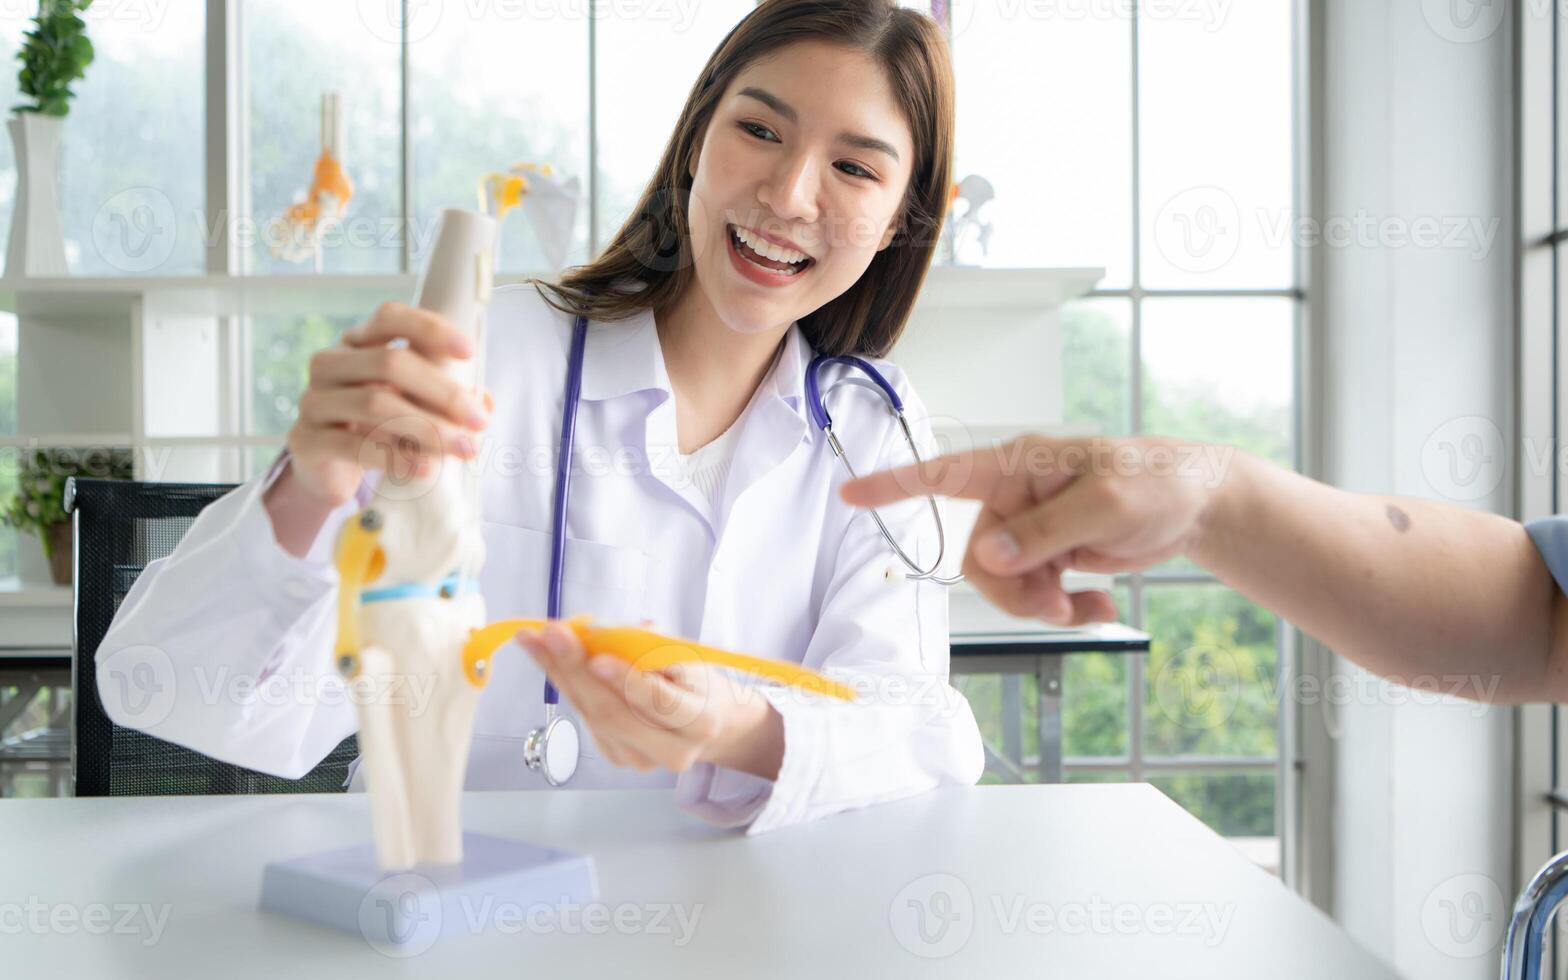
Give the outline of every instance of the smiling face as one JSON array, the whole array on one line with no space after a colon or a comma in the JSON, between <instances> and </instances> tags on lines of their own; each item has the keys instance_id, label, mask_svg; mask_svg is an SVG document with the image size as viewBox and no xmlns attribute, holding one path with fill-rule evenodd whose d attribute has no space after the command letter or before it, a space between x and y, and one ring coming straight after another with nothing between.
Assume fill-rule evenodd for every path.
<instances>
[{"instance_id":1,"label":"smiling face","mask_svg":"<svg viewBox=\"0 0 1568 980\"><path fill-rule=\"evenodd\" d=\"M731 81L708 124L690 169L692 177L690 220L696 283L720 318L735 331L757 334L785 325L825 305L853 285L896 233L913 165L913 142L909 126L880 64L861 51L809 40L787 46L748 66Z\"/></svg>"}]
</instances>

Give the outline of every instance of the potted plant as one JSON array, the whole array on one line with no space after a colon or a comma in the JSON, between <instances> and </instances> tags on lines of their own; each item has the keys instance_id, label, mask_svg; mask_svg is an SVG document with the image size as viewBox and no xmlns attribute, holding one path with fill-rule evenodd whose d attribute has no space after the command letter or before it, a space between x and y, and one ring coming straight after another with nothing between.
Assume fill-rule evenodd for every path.
<instances>
[{"instance_id":1,"label":"potted plant","mask_svg":"<svg viewBox=\"0 0 1568 980\"><path fill-rule=\"evenodd\" d=\"M6 263L7 276L67 275L58 187L60 134L75 80L82 78L95 54L80 13L88 8L93 0L39 0L39 10L17 56L22 65L18 74L19 92L30 101L13 107L14 114L8 122L17 173L17 189Z\"/></svg>"},{"instance_id":2,"label":"potted plant","mask_svg":"<svg viewBox=\"0 0 1568 980\"><path fill-rule=\"evenodd\" d=\"M34 449L27 452L17 475L18 490L0 509L0 523L35 534L40 538L45 556L49 559L53 581L63 586L71 584L72 544L72 527L64 508L64 492L66 479L72 476L132 480L133 454L128 448L93 447L80 449Z\"/></svg>"}]
</instances>

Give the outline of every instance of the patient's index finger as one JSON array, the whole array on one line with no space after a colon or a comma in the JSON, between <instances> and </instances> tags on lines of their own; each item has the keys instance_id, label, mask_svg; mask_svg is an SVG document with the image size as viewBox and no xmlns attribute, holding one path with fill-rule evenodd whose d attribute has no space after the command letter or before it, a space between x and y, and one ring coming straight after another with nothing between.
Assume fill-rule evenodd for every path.
<instances>
[{"instance_id":1,"label":"patient's index finger","mask_svg":"<svg viewBox=\"0 0 1568 980\"><path fill-rule=\"evenodd\" d=\"M990 498L1004 478L1004 468L993 450L973 449L964 452L949 454L894 469L881 471L847 482L840 491L845 502L857 507L878 507L900 500L934 495L984 501Z\"/></svg>"}]
</instances>

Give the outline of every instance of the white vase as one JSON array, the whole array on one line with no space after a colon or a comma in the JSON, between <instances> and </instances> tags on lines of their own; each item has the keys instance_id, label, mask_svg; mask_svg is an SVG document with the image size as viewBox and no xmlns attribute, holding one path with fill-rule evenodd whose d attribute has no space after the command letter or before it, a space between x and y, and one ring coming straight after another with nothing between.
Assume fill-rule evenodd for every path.
<instances>
[{"instance_id":1,"label":"white vase","mask_svg":"<svg viewBox=\"0 0 1568 980\"><path fill-rule=\"evenodd\" d=\"M59 191L59 149L63 118L31 112L18 112L8 120L17 174L17 188L5 267L5 276L64 276L69 274L65 254Z\"/></svg>"}]
</instances>

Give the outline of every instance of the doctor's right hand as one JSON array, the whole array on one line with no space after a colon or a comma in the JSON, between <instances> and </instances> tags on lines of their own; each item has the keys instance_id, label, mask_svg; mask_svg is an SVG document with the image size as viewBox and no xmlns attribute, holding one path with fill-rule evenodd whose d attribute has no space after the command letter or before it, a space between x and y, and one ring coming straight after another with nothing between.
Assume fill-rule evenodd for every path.
<instances>
[{"instance_id":1,"label":"doctor's right hand","mask_svg":"<svg viewBox=\"0 0 1568 980\"><path fill-rule=\"evenodd\" d=\"M1096 591L1069 593L1062 588L1061 573L1070 568L1088 572L1113 573L1141 570L1193 549L1234 449L1152 438L1057 438L1029 435L1004 445L945 456L847 482L841 490L844 501L865 508L932 494L980 501L982 505L961 569L968 580L991 601L1014 616L1037 617L1063 626L1116 619L1117 612L1110 594Z\"/></svg>"},{"instance_id":2,"label":"doctor's right hand","mask_svg":"<svg viewBox=\"0 0 1568 980\"><path fill-rule=\"evenodd\" d=\"M395 471L401 476L426 474L443 454L471 460L478 452L474 433L487 425L492 403L487 392L482 399L442 370L444 360L474 356L471 339L441 316L401 302L384 302L368 320L344 332L341 345L319 351L310 359L308 389L300 396L297 420L286 437L291 456L289 471L278 480L292 479L294 492L330 509L353 497L367 468Z\"/></svg>"}]
</instances>

